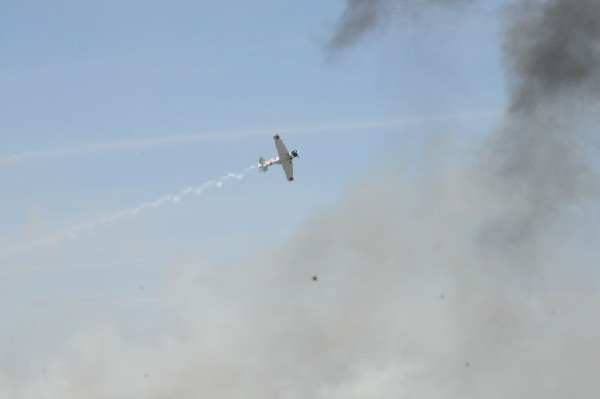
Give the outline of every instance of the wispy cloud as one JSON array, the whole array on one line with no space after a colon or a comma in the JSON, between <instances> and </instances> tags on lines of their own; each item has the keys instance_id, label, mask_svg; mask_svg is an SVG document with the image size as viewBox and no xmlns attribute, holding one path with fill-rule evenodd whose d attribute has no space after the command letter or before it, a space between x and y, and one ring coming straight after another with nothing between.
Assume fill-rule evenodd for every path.
<instances>
[{"instance_id":1,"label":"wispy cloud","mask_svg":"<svg viewBox=\"0 0 600 399\"><path fill-rule=\"evenodd\" d=\"M194 142L229 140L260 136L268 132L276 132L288 134L316 134L326 132L370 133L374 129L397 128L408 126L423 125L445 121L484 119L492 118L498 114L491 112L468 114L446 114L423 116L412 116L392 118L377 120L357 120L320 124L285 127L274 127L241 129L226 131L213 131L123 140L68 144L59 146L36 149L7 155L0 157L0 166L49 159L61 159L66 157L122 151L132 151L147 148L182 145Z\"/></svg>"}]
</instances>

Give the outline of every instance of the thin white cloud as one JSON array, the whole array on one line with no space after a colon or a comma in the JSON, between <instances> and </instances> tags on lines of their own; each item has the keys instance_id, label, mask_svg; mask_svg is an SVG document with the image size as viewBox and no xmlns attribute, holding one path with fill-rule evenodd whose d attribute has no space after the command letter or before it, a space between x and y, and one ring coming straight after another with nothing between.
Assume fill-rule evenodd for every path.
<instances>
[{"instance_id":1,"label":"thin white cloud","mask_svg":"<svg viewBox=\"0 0 600 399\"><path fill-rule=\"evenodd\" d=\"M181 145L193 142L237 139L263 135L267 132L278 132L288 134L314 134L326 132L336 132L369 133L374 129L397 128L408 126L423 125L448 121L488 119L496 117L498 113L488 112L469 114L455 114L390 118L376 121L372 120L358 120L312 125L297 126L284 128L277 127L241 129L228 131L215 131L124 140L120 140L74 144L44 148L7 155L0 158L0 166L38 160L62 158L72 156L120 151L131 151L146 148Z\"/></svg>"}]
</instances>

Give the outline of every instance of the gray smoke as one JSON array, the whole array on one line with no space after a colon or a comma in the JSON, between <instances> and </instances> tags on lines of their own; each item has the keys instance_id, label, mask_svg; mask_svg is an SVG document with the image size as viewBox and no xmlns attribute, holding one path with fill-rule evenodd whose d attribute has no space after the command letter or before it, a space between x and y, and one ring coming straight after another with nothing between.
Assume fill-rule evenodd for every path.
<instances>
[{"instance_id":1,"label":"gray smoke","mask_svg":"<svg viewBox=\"0 0 600 399\"><path fill-rule=\"evenodd\" d=\"M23 380L0 377L0 397L20 399L41 397L188 398L204 397L293 398L492 398L518 397L560 399L570 394L578 398L594 398L600 386L594 372L600 367L596 317L600 299L594 291L595 280L583 281L585 263L570 254L569 248L579 242L557 225L538 238L536 256L546 271L527 282L513 267L526 264L504 256L489 257L472 238L476 222L485 217L493 197L470 185L470 171L460 164L439 162L434 151L423 155L438 171L414 184L399 174L383 174L381 178L358 182L341 203L319 213L279 249L223 268L194 257L173 264L156 305L164 308L161 331L128 338L115 322L99 322L49 360L38 365L40 372ZM449 143L431 143L447 150Z\"/></svg>"},{"instance_id":2,"label":"gray smoke","mask_svg":"<svg viewBox=\"0 0 600 399\"><path fill-rule=\"evenodd\" d=\"M228 267L217 267L194 257L172 265L159 302L165 309L166 332L138 340L125 338L112 322L86 333L46 364L46 373L18 381L0 373L0 397L122 398L210 397L353 399L358 398L529 398L533 399L596 398L600 388L599 293L596 266L598 257L597 172L587 157L580 122L597 94L599 6L593 0L554 0L543 2L522 2L510 11L505 45L511 92L506 118L479 150L473 163L439 157L452 151L451 141L431 141L423 153L422 173L416 181L404 177L401 170L357 183L336 206L319 212L282 247ZM408 2L380 1L349 1L337 34L337 47L348 46L382 22L384 11Z\"/></svg>"},{"instance_id":3,"label":"gray smoke","mask_svg":"<svg viewBox=\"0 0 600 399\"><path fill-rule=\"evenodd\" d=\"M598 182L593 169L585 153L585 143L579 120L595 110L589 106L600 98L600 2L593 0L552 0L547 2L525 1L510 8L504 48L511 86L510 101L504 124L491 139L490 145L481 162L490 167L489 173L484 177L504 204L501 217L486 226L486 236L499 243L531 248L538 237L558 213L592 194Z\"/></svg>"},{"instance_id":4,"label":"gray smoke","mask_svg":"<svg viewBox=\"0 0 600 399\"><path fill-rule=\"evenodd\" d=\"M382 19L384 19L388 10L393 4L393 0L348 0L347 5L338 27L334 35L329 42L327 47L331 50L335 50L344 48L354 43L367 32L380 24Z\"/></svg>"},{"instance_id":5,"label":"gray smoke","mask_svg":"<svg viewBox=\"0 0 600 399\"><path fill-rule=\"evenodd\" d=\"M526 0L507 7L504 46L510 92L509 104L504 123L489 140L476 167L478 184L486 186L500 205L494 211L495 215L481 227L481 241L486 245L530 251L538 236L562 209L590 194L597 182L586 155L579 119L594 110L589 107L600 99L600 2L596 0L554 0L544 1ZM424 9L435 4L458 5L466 1L436 1L416 2L395 0L363 1L349 0L338 26L329 44L330 49L339 50L355 43L368 32L390 20L395 15L411 13L415 8Z\"/></svg>"},{"instance_id":6,"label":"gray smoke","mask_svg":"<svg viewBox=\"0 0 600 399\"><path fill-rule=\"evenodd\" d=\"M376 28L389 22L391 17L398 13L411 14L425 5L461 4L473 1L474 0L347 0L346 7L340 20L332 36L327 44L327 50L331 52L336 52L344 49L356 43L369 32Z\"/></svg>"},{"instance_id":7,"label":"gray smoke","mask_svg":"<svg viewBox=\"0 0 600 399\"><path fill-rule=\"evenodd\" d=\"M509 9L505 43L504 47L512 84L510 112L523 115L533 113L541 106L545 107L552 102L560 102L563 107L569 104L577 106L583 100L597 100L600 95L600 26L598 22L600 13L600 2L593 0L553 0L545 2L533 1L525 1L517 4Z\"/></svg>"}]
</instances>

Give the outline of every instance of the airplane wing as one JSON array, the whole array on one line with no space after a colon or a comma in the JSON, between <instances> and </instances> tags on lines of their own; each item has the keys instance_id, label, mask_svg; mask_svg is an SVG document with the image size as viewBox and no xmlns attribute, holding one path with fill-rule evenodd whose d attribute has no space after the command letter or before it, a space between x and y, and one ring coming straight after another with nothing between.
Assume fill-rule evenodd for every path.
<instances>
[{"instance_id":1,"label":"airplane wing","mask_svg":"<svg viewBox=\"0 0 600 399\"><path fill-rule=\"evenodd\" d=\"M285 160L282 160L281 164L286 175L288 181L293 181L293 165L292 161L288 159L283 159Z\"/></svg>"},{"instance_id":2,"label":"airplane wing","mask_svg":"<svg viewBox=\"0 0 600 399\"><path fill-rule=\"evenodd\" d=\"M278 154L278 155L281 161L282 160L289 158L289 153L283 142L280 137L279 134L277 134L273 136L273 137Z\"/></svg>"},{"instance_id":3,"label":"airplane wing","mask_svg":"<svg viewBox=\"0 0 600 399\"><path fill-rule=\"evenodd\" d=\"M278 153L279 159L286 175L288 181L293 181L293 165L288 151L283 142L278 134L273 136L276 148Z\"/></svg>"}]
</instances>

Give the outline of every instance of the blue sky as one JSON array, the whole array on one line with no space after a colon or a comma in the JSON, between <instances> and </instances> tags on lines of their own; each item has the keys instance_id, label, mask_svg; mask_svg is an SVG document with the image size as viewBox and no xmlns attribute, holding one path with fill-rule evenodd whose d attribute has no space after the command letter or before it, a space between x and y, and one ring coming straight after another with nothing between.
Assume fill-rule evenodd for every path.
<instances>
[{"instance_id":1,"label":"blue sky","mask_svg":"<svg viewBox=\"0 0 600 399\"><path fill-rule=\"evenodd\" d=\"M0 298L13 309L0 314L0 352L9 350L12 359L27 359L38 338L34 331L51 326L39 304L53 303L51 314L73 313L65 327L52 327L44 342L58 343L68 340L86 311L74 303L93 301L108 314L122 318L142 312L101 298L152 296L170 264L193 254L221 266L273 250L289 239L298 228L330 211L356 183L401 167L407 173L427 163L424 149L432 137L453 137L465 145L486 135L500 118L505 103L504 82L496 4L475 4L469 13L453 12L451 20L433 12L424 24L410 19L388 29L381 29L332 60L323 48L343 9L345 1L318 1L278 2L270 0L212 1L108 1L96 2L56 1L3 2L0 6L0 183L2 187L0 243ZM66 233L119 211L244 170L260 157L275 155L271 136L280 131L289 149L297 148L302 156L295 164L296 180L288 185L279 169L262 176L249 171L241 181L229 181L221 188L210 188L202 195L103 226L74 237L39 246L33 244Z\"/></svg>"},{"instance_id":2,"label":"blue sky","mask_svg":"<svg viewBox=\"0 0 600 399\"><path fill-rule=\"evenodd\" d=\"M356 174L377 169L372 163L391 158L378 154L385 148L395 151L394 157L412 159L423 136L434 133L466 134L481 130L503 108L496 22L483 6L469 17L457 13L462 29L434 16L427 30L410 25L387 33L375 32L385 40L368 40L331 62L323 48L343 7L343 2L303 2L280 4L270 1L241 1L233 6L214 1L78 3L74 1L8 3L2 6L2 93L1 100L3 146L0 158L8 159L0 171L8 195L1 205L7 236L14 237L32 217L51 228L63 228L101 214L195 185L251 165L258 156L274 152L269 138L275 131L295 130L284 139L304 155L297 166L299 183L293 186L256 187L259 197L269 197L269 190L290 190L290 217L297 222L311 209L334 199ZM367 127L318 132L317 126L363 124ZM212 134L212 139L177 143L176 136ZM166 139L164 144L144 145L144 139ZM37 151L43 154L19 160L19 155ZM250 137L234 137L245 130L253 130ZM381 129L376 124L399 120ZM443 121L427 121L438 114ZM245 189L237 195L254 196ZM479 32L476 38L468 36L471 30Z\"/></svg>"}]
</instances>

